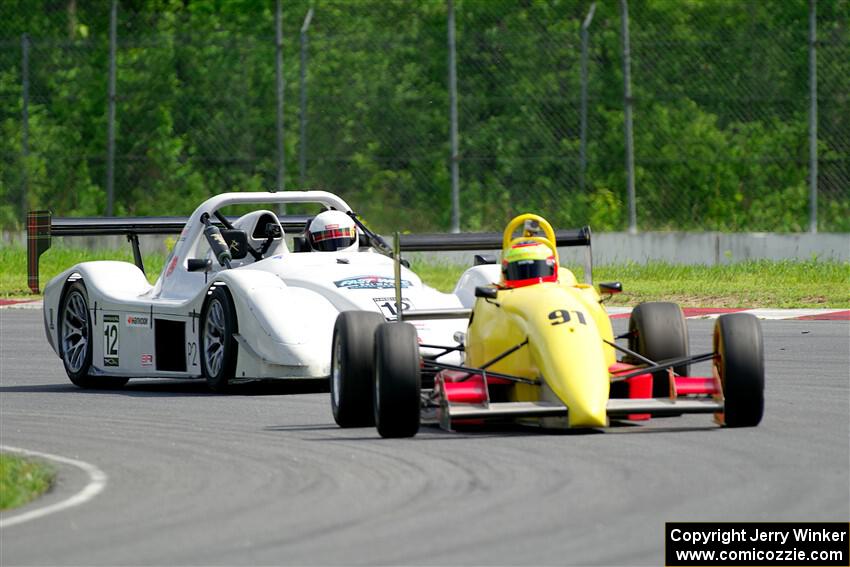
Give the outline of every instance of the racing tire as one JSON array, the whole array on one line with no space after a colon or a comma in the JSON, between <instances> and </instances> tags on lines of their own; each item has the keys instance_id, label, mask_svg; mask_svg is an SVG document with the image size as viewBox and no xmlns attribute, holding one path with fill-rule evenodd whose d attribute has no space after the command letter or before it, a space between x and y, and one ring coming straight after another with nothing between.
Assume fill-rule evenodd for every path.
<instances>
[{"instance_id":1,"label":"racing tire","mask_svg":"<svg viewBox=\"0 0 850 567\"><path fill-rule=\"evenodd\" d=\"M59 312L58 346L65 370L71 382L80 388L112 388L124 386L130 379L122 377L90 376L93 354L93 328L86 287L79 279L66 288L61 301Z\"/></svg>"},{"instance_id":2,"label":"racing tire","mask_svg":"<svg viewBox=\"0 0 850 567\"><path fill-rule=\"evenodd\" d=\"M763 337L759 321L755 316L745 313L724 314L718 318L714 328L713 341L715 356L714 363L722 386L724 397L724 424L728 427L752 427L758 425L762 419L764 408L764 360Z\"/></svg>"},{"instance_id":3,"label":"racing tire","mask_svg":"<svg viewBox=\"0 0 850 567\"><path fill-rule=\"evenodd\" d=\"M417 433L420 425L421 362L416 328L407 323L384 323L375 331L375 355L374 408L375 424L381 437L388 438L412 437Z\"/></svg>"},{"instance_id":4,"label":"racing tire","mask_svg":"<svg viewBox=\"0 0 850 567\"><path fill-rule=\"evenodd\" d=\"M655 362L689 356L687 325L682 310L677 304L669 302L646 302L638 305L633 309L629 323L628 348ZM666 398L670 396L669 376L666 370L653 373L652 397L657 398ZM672 368L677 375L688 376L689 365L680 365Z\"/></svg>"},{"instance_id":5,"label":"racing tire","mask_svg":"<svg viewBox=\"0 0 850 567\"><path fill-rule=\"evenodd\" d=\"M199 337L202 372L210 389L218 393L226 393L230 386L230 382L235 376L238 348L234 335L237 331L237 319L232 299L229 292L225 287L218 286L208 290L208 296L201 311L201 323Z\"/></svg>"},{"instance_id":6,"label":"racing tire","mask_svg":"<svg viewBox=\"0 0 850 567\"><path fill-rule=\"evenodd\" d=\"M341 427L345 428L374 426L374 416L372 404L372 384L374 373L374 344L375 330L386 321L380 313L368 311L346 311L339 314L335 323L333 333L330 384L331 403L334 420Z\"/></svg>"}]
</instances>

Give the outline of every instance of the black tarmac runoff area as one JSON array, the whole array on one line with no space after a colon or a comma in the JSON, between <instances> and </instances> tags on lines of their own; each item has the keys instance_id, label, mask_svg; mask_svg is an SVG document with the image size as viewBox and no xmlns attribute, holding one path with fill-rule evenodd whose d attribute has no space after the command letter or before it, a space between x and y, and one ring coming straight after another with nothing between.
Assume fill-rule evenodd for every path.
<instances>
[{"instance_id":1,"label":"black tarmac runoff area","mask_svg":"<svg viewBox=\"0 0 850 567\"><path fill-rule=\"evenodd\" d=\"M326 382L268 382L242 385L230 396L210 394L202 381L135 380L119 390L83 390L72 385L45 339L40 310L0 310L0 445L64 457L87 466L56 462L58 483L47 495L21 509L0 513L0 565L559 565L664 565L664 522L848 521L850 514L850 324L846 321L763 321L767 372L765 416L759 428L719 429L708 414L663 418L640 424L624 422L597 432L547 432L531 428L505 427L447 432L427 426L413 439L383 440L373 428L339 429L333 421ZM713 320L688 320L692 353L710 351ZM15 516L56 504L57 511L27 521L12 522ZM692 370L693 375L711 373L706 362ZM614 332L625 332L627 319L617 319ZM79 505L62 508L62 503L77 496ZM93 473L101 490L92 495Z\"/></svg>"}]
</instances>

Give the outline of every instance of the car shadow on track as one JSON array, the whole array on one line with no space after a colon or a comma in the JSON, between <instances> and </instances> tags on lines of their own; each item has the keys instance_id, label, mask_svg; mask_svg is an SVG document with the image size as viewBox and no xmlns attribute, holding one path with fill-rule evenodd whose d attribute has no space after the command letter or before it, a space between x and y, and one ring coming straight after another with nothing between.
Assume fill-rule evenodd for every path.
<instances>
[{"instance_id":1,"label":"car shadow on track","mask_svg":"<svg viewBox=\"0 0 850 567\"><path fill-rule=\"evenodd\" d=\"M514 436L540 435L540 430L515 424L499 424L484 428L475 428L467 427L452 431L446 431L435 425L423 425L418 433L413 439L420 441L480 438ZM351 428L341 428L334 423L304 425L295 424L287 425L276 425L264 427L262 431L275 432L337 432L338 434L331 437L313 438L307 438L303 440L312 441L374 441L380 438L374 426Z\"/></svg>"},{"instance_id":2,"label":"car shadow on track","mask_svg":"<svg viewBox=\"0 0 850 567\"><path fill-rule=\"evenodd\" d=\"M610 427L603 429L578 429L568 430L546 429L518 424L494 424L487 426L470 426L460 427L453 431L446 431L435 425L423 425L416 437L407 440L426 441L437 441L483 439L498 437L583 437L591 435L599 435L603 437L607 435L632 434L682 433L718 430L718 426L709 423L703 426L655 424L648 426L627 422L613 422ZM374 427L350 428L344 429L332 424L292 425L280 425L263 427L263 431L274 432L326 432L337 431L339 435L317 438L306 438L302 440L319 442L336 441L373 441L380 439Z\"/></svg>"},{"instance_id":3,"label":"car shadow on track","mask_svg":"<svg viewBox=\"0 0 850 567\"><path fill-rule=\"evenodd\" d=\"M328 381L323 379L275 380L246 382L232 385L228 393L222 394L211 392L203 380L180 380L139 379L130 381L127 385L119 387L90 389L80 388L72 384L48 384L17 386L0 386L0 393L71 393L89 395L122 395L132 397L199 396L246 396L291 395L329 392Z\"/></svg>"},{"instance_id":4,"label":"car shadow on track","mask_svg":"<svg viewBox=\"0 0 850 567\"><path fill-rule=\"evenodd\" d=\"M579 430L557 431L543 430L539 428L507 423L508 424L494 424L485 427L479 426L469 426L459 427L452 431L446 431L435 425L423 425L415 437L406 439L422 442L439 440L443 441L467 439L484 439L496 437L527 437L545 435L557 435L568 436L601 434L602 430ZM304 440L321 442L332 441L374 441L380 438L374 427L349 428L341 428L334 424L312 425L289 425L267 426L262 430L272 432L307 432L336 431L339 435L317 438L304 438Z\"/></svg>"}]
</instances>

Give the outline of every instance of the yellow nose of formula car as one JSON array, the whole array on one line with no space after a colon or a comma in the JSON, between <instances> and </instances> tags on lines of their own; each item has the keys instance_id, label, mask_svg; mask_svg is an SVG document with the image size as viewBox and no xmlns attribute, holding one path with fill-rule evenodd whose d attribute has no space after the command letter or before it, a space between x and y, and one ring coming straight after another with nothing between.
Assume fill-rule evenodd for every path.
<instances>
[{"instance_id":1,"label":"yellow nose of formula car","mask_svg":"<svg viewBox=\"0 0 850 567\"><path fill-rule=\"evenodd\" d=\"M609 377L599 330L594 319L575 293L553 281L515 289L508 288L497 290L495 299L479 298L474 308L474 316L467 333L467 363L473 367L480 367L517 344L525 342L524 353L506 357L491 366L493 371L537 380L539 385L517 384L509 394L512 401L559 400L570 410L567 416L569 427L597 427L607 425L606 405L609 393Z\"/></svg>"},{"instance_id":2,"label":"yellow nose of formula car","mask_svg":"<svg viewBox=\"0 0 850 567\"><path fill-rule=\"evenodd\" d=\"M613 341L610 323L591 286L578 286L573 275L559 265L554 233L547 221L535 215L527 214L515 218L506 228L503 239L501 282L491 287L491 297L477 297L467 335L467 363L472 367L481 367L515 345L524 342L524 352L501 359L490 367L493 371L535 379L539 385L517 383L508 394L512 402L560 401L568 409L567 424L571 427L598 427L607 425L606 407L609 393L609 380L606 347L599 336ZM513 238L514 230L532 223L539 227L544 237L534 236L524 230L522 235ZM557 420L550 419L548 425L554 425Z\"/></svg>"},{"instance_id":3,"label":"yellow nose of formula car","mask_svg":"<svg viewBox=\"0 0 850 567\"><path fill-rule=\"evenodd\" d=\"M466 310L399 310L398 321L381 322L357 312L341 313L337 325L358 326L357 340L367 345L357 352L353 345L339 344L340 352L349 353L331 365L337 370L333 378L359 394L358 399L372 401L347 411L360 412L361 422L373 421L382 437L414 436L422 421L432 421L449 430L460 425L479 425L491 421L508 421L551 428L603 428L612 420L643 421L655 416L711 412L718 424L733 427L756 426L762 418L764 375L762 336L757 319L745 314L722 315L714 328L714 351L695 355L689 354L686 324L680 308L672 303L657 302L640 304L632 311L628 333L616 338L599 294L590 283L579 283L571 272L560 265L557 246L590 245L590 229L555 232L549 223L539 215L523 214L509 222L501 238L501 257L498 263L478 257L475 266L464 273L455 290ZM456 334L457 345L420 345L415 328L416 320L468 317L468 331ZM713 376L688 376L689 364L712 360ZM471 246L483 247L491 242L482 236L463 235ZM462 365L441 362L441 356L462 352ZM600 284L603 294L621 291L620 283ZM397 282L395 303L404 306L403 290ZM589 254L584 277L590 281L591 264ZM628 345L617 344L616 339L627 339ZM431 354L422 357L420 346ZM394 251L398 265L400 251Z\"/></svg>"}]
</instances>

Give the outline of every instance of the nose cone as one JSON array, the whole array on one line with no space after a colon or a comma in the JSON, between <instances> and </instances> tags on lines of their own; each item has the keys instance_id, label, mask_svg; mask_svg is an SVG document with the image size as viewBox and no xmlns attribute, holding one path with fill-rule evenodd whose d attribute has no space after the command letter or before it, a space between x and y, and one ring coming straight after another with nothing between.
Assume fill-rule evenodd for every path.
<instances>
[{"instance_id":1,"label":"nose cone","mask_svg":"<svg viewBox=\"0 0 850 567\"><path fill-rule=\"evenodd\" d=\"M570 427L604 427L608 426L607 415L607 404L609 392L606 374L603 388L599 387L591 387L573 388L559 396L568 408L568 422Z\"/></svg>"},{"instance_id":2,"label":"nose cone","mask_svg":"<svg viewBox=\"0 0 850 567\"><path fill-rule=\"evenodd\" d=\"M568 408L568 423L570 427L605 427L607 423L607 405L609 394L609 377L605 360L602 340L593 318L585 311L584 305L567 290L555 284L543 284L525 289L534 293L524 293L524 289L512 292L510 300L502 302L503 307L510 309L515 316L522 318L529 339L530 355L552 392Z\"/></svg>"},{"instance_id":3,"label":"nose cone","mask_svg":"<svg viewBox=\"0 0 850 567\"><path fill-rule=\"evenodd\" d=\"M550 345L557 344L558 348L540 349L533 349L532 354L548 386L554 394L568 409L568 427L607 427L607 403L609 396L609 382L599 338L592 332L583 333L566 331L570 336L554 337L550 338Z\"/></svg>"}]
</instances>

